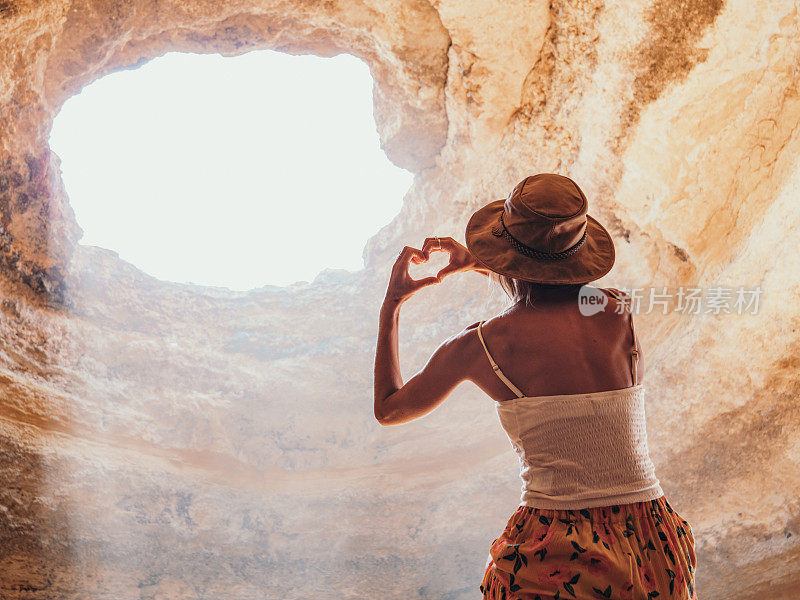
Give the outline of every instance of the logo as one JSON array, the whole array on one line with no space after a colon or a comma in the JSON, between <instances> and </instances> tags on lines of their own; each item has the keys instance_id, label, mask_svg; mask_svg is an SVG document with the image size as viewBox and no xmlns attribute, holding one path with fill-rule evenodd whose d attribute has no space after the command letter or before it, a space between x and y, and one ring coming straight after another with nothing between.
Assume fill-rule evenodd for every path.
<instances>
[{"instance_id":1,"label":"logo","mask_svg":"<svg viewBox=\"0 0 800 600\"><path fill-rule=\"evenodd\" d=\"M604 311L609 299L601 290L584 285L580 288L578 298L580 313L584 316L590 316Z\"/></svg>"}]
</instances>

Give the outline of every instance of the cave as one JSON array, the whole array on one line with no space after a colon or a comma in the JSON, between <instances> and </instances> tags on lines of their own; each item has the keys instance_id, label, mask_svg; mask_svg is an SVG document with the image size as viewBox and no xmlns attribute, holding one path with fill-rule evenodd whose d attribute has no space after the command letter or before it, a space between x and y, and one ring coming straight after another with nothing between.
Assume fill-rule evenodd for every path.
<instances>
[{"instance_id":1,"label":"cave","mask_svg":"<svg viewBox=\"0 0 800 600\"><path fill-rule=\"evenodd\" d=\"M0 1L0 483L0 595L5 598L476 598L488 547L518 500L517 465L490 403L474 386L459 386L435 412L400 429L380 428L372 414L372 368L378 309L398 249L437 234L463 241L468 215L534 172L558 172L579 181L597 218L608 225L617 246L617 265L599 284L647 288L758 286L764 293L758 313L697 315L642 313L636 322L647 366L649 444L659 477L674 507L693 523L698 551L697 596L735 600L795 598L800 588L798 313L800 150L800 31L796 2L781 0L760 7L714 1L468 3L453 1L223 2ZM137 67L168 52L240 54L263 49L325 57L348 53L366 62L374 79L374 111L382 148L393 163L415 174L398 216L367 240L360 271L326 270L312 281L237 292L155 279L104 248L78 245L81 233L63 184L58 156L47 146L53 119L65 101L105 74ZM503 307L482 278L467 274L426 289L403 306L400 346L404 376L415 372L442 339Z\"/></svg>"}]
</instances>

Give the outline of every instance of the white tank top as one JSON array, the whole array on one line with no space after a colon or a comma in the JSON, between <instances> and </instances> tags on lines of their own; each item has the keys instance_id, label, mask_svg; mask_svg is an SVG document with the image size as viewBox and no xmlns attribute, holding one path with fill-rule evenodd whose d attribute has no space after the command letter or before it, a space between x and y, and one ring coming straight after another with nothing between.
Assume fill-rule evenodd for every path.
<instances>
[{"instance_id":1,"label":"white tank top","mask_svg":"<svg viewBox=\"0 0 800 600\"><path fill-rule=\"evenodd\" d=\"M631 368L634 385L628 388L590 393L543 396L525 396L500 370L488 350L481 331L482 321L478 324L478 335L495 372L516 395L514 399L495 402L499 419L519 459L522 484L521 505L547 509L577 509L654 500L663 495L647 446L643 385L636 382L636 365L638 358L635 348L635 334L631 317L634 349Z\"/></svg>"}]
</instances>

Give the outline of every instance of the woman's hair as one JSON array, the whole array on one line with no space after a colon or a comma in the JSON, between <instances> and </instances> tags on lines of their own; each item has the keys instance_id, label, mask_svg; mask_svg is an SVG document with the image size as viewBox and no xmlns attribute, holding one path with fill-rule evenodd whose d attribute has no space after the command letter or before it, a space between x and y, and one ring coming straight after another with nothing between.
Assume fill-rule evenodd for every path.
<instances>
[{"instance_id":1,"label":"woman's hair","mask_svg":"<svg viewBox=\"0 0 800 600\"><path fill-rule=\"evenodd\" d=\"M562 288L573 286L578 288L582 284L549 284L537 283L514 278L490 271L490 280L500 284L500 286L513 303L522 303L533 308L537 290L542 289Z\"/></svg>"}]
</instances>

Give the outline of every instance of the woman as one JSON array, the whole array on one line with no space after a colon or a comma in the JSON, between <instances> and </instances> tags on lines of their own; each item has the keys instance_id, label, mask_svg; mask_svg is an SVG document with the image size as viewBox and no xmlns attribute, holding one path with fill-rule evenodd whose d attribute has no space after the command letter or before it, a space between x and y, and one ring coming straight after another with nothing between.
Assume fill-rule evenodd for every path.
<instances>
[{"instance_id":1,"label":"woman","mask_svg":"<svg viewBox=\"0 0 800 600\"><path fill-rule=\"evenodd\" d=\"M466 228L466 248L451 238L427 238L420 250L406 246L395 263L381 311L375 366L375 418L383 425L401 424L423 416L438 406L459 383L469 379L493 399L502 425L521 463L522 499L500 536L492 542L480 590L487 599L694 599L695 544L689 524L671 508L663 493L648 454L644 414L643 364L630 310L620 291L583 286L609 272L616 256L610 234L588 214L587 200L575 181L556 174L539 174L523 179L504 200L493 201L473 214ZM474 271L500 282L514 303L495 317L472 324L441 343L422 370L403 384L398 359L398 318L400 305L420 288L437 283L451 273ZM408 264L426 262L433 251L449 252L451 261L436 276L414 281L408 274Z\"/></svg>"}]
</instances>

